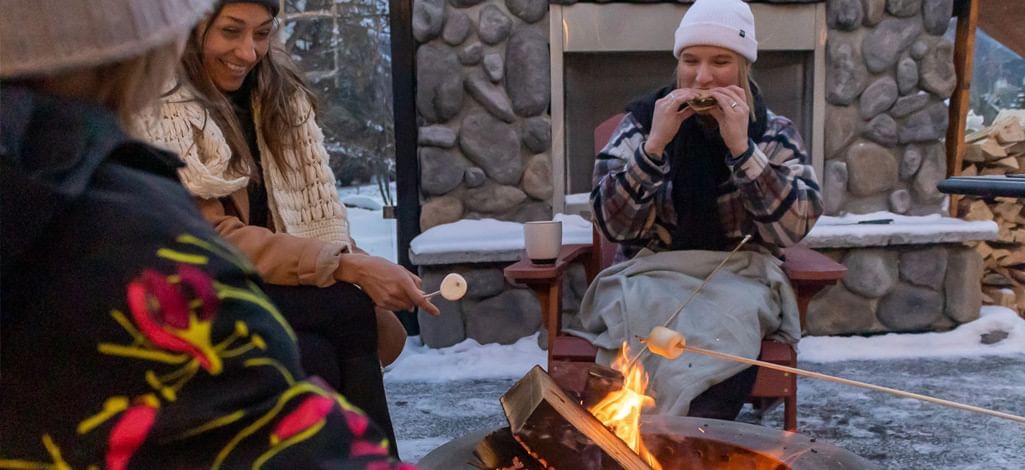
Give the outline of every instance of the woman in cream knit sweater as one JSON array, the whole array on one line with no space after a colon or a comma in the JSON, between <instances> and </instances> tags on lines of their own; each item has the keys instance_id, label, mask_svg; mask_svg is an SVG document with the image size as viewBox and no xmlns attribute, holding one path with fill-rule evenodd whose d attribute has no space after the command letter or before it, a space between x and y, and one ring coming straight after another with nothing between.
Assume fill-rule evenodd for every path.
<instances>
[{"instance_id":1,"label":"woman in cream knit sweater","mask_svg":"<svg viewBox=\"0 0 1025 470\"><path fill-rule=\"evenodd\" d=\"M187 44L183 60L186 86L178 86L162 99L159 114L143 125L152 141L179 153L187 165L179 171L183 183L196 198L204 216L224 238L235 245L251 260L268 285L264 288L298 333L303 366L310 375L319 375L360 407L394 439L381 376L377 341L388 343L381 353L389 363L401 350L405 337L401 326L390 310L408 310L418 306L437 315L437 308L424 297L419 278L396 264L361 252L350 237L344 206L339 201L320 129L315 121L315 98L279 44L274 40L279 4L277 0L224 0L207 20L199 24Z\"/></svg>"}]
</instances>

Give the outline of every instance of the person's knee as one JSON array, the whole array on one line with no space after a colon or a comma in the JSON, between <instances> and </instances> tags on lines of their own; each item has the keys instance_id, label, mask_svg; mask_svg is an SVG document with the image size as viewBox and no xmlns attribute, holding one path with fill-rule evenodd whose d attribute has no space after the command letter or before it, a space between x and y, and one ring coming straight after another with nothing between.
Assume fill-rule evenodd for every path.
<instances>
[{"instance_id":1,"label":"person's knee","mask_svg":"<svg viewBox=\"0 0 1025 470\"><path fill-rule=\"evenodd\" d=\"M335 348L330 339L320 334L302 331L296 331L297 341L300 353L300 359L302 367L308 376L318 376L336 390L342 386L339 361L336 355Z\"/></svg>"}]
</instances>

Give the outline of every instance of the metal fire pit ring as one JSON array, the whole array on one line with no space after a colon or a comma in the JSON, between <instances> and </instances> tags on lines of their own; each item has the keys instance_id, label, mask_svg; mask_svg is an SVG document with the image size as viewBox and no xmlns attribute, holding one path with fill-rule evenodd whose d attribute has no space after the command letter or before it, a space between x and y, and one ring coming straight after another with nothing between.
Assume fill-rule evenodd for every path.
<instances>
[{"instance_id":1,"label":"metal fire pit ring","mask_svg":"<svg viewBox=\"0 0 1025 470\"><path fill-rule=\"evenodd\" d=\"M702 469L737 468L780 470L836 469L853 470L877 468L874 464L846 450L801 434L738 422L699 418L651 415L642 417L642 432L647 446L663 465L666 470L686 468ZM433 450L418 462L419 468L427 470L445 470L476 469L467 463L474 459L473 451L478 442L494 430L481 430L453 440Z\"/></svg>"}]
</instances>

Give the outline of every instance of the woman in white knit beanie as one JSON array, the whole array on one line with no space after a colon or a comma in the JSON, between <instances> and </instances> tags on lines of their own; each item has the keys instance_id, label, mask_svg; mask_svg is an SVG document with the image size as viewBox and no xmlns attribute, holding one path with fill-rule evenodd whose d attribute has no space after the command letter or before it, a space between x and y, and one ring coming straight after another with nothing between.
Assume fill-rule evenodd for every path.
<instances>
[{"instance_id":1,"label":"woman in white knit beanie","mask_svg":"<svg viewBox=\"0 0 1025 470\"><path fill-rule=\"evenodd\" d=\"M791 121L766 109L750 71L758 53L754 18L748 5L740 0L697 0L687 11L675 32L673 54L678 59L674 84L655 91L629 104L614 134L596 159L591 199L597 224L607 239L619 242L618 260L630 259L644 248L665 254L723 252L733 249L746 234L754 237L744 248L778 257L784 248L800 241L810 230L823 210L818 183L801 139ZM801 335L796 309L788 311L763 283L741 296L730 296L735 304L694 304L669 325L699 342L705 336L716 335L716 342L704 346L722 350L726 341L739 341L733 351L756 357L761 342L737 340L741 329L757 340L772 335L794 343ZM754 370L720 361L698 367L702 357L687 362L694 368L677 368L679 361L659 364L651 385L658 399L657 412L734 419L753 383ZM612 293L610 298L594 297L599 305L631 304L631 312L622 312L625 318L596 320L611 313L607 310L582 312L582 319L592 334L610 336L607 345L613 347L630 338L619 338L603 325L629 321L632 312L653 312L637 321L665 322L673 309L649 295L620 302ZM781 311L772 321L758 321L765 300ZM721 274L712 279L702 296L711 298L719 282L727 282ZM638 274L628 281L651 285L659 280ZM767 270L780 274L773 260L766 262ZM757 257L759 253L739 255Z\"/></svg>"}]
</instances>

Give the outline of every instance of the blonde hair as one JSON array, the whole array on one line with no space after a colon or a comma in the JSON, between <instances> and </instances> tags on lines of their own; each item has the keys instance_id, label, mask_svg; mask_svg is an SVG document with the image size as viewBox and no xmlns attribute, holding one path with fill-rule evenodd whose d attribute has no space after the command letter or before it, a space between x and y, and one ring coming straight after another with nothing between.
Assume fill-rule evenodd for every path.
<instances>
[{"instance_id":1,"label":"blonde hair","mask_svg":"<svg viewBox=\"0 0 1025 470\"><path fill-rule=\"evenodd\" d=\"M752 83L757 89L757 85L752 75L753 64L743 56L737 54L737 58L739 62L738 79L738 86L744 89L746 102L750 111L750 122L757 122L757 115L755 112L755 103Z\"/></svg>"},{"instance_id":2,"label":"blonde hair","mask_svg":"<svg viewBox=\"0 0 1025 470\"><path fill-rule=\"evenodd\" d=\"M140 55L119 61L92 67L74 69L54 75L26 80L21 82L31 88L62 96L77 98L94 102L103 106L115 113L124 129L131 134L136 134L134 127L138 113L147 108L159 98L162 87L171 79L177 66L180 52L179 42L177 38L170 43L151 49Z\"/></svg>"}]
</instances>

